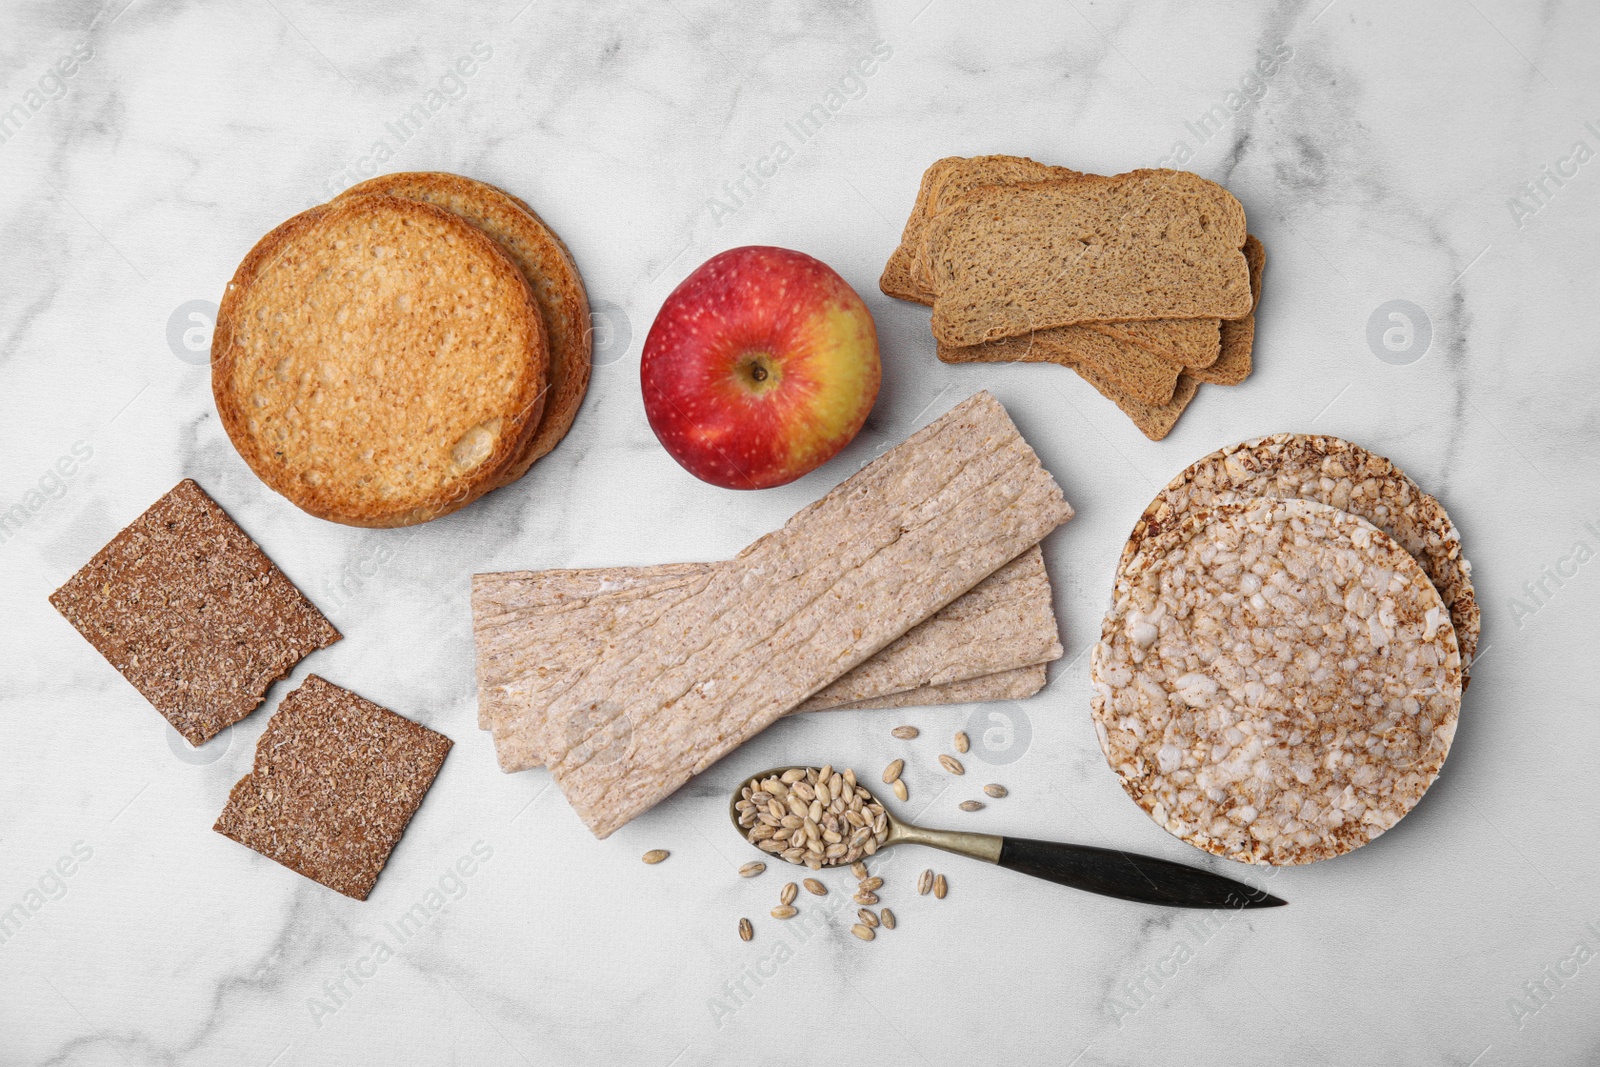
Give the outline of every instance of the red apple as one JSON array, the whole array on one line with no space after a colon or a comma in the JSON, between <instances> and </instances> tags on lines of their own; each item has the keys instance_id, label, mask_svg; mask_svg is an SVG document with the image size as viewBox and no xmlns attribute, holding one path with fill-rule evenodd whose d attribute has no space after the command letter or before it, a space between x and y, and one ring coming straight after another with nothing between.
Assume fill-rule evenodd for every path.
<instances>
[{"instance_id":1,"label":"red apple","mask_svg":"<svg viewBox=\"0 0 1600 1067\"><path fill-rule=\"evenodd\" d=\"M651 428L670 455L695 477L724 488L761 489L789 483L829 460L854 438L873 407L881 382L875 323L861 298L833 269L809 255L773 246L747 246L720 253L696 269L667 297L646 338L641 364L644 405Z\"/></svg>"}]
</instances>

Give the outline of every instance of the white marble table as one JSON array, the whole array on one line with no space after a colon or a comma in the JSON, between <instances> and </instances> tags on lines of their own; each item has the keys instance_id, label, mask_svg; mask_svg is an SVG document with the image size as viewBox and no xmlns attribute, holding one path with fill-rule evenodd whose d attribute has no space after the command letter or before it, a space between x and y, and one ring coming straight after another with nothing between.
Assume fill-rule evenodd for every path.
<instances>
[{"instance_id":1,"label":"white marble table","mask_svg":"<svg viewBox=\"0 0 1600 1067\"><path fill-rule=\"evenodd\" d=\"M718 1063L824 1055L861 1063L1590 1064L1600 1052L1600 856L1594 848L1600 703L1592 672L1600 598L1599 364L1600 12L1572 0L1537 7L1503 0L1095 3L773 5L545 2L347 4L14 1L0 9L0 508L23 507L0 546L0 908L22 905L0 942L0 1061L7 1064ZM1079 511L1046 545L1068 652L1043 694L1020 705L821 715L785 722L607 842L592 840L541 771L503 777L475 723L466 579L476 570L723 558L977 388L1000 396ZM1162 832L1121 793L1093 742L1086 665L1122 536L1158 484L1210 448L1280 429L1339 433L1392 457L1448 504L1474 563L1486 645L1442 780L1400 827L1359 853L1270 877L1210 860ZM456 515L411 531L367 532L312 520L260 485L230 448L210 401L201 324L241 254L271 225L372 172L445 168L497 182L533 203L573 247L603 321L594 385L571 437L527 478ZM1174 163L1228 183L1270 254L1254 377L1237 390L1206 388L1168 440L1153 444L1071 373L1051 366L943 366L934 359L925 310L883 298L874 285L927 163L942 155L1009 151L1099 172ZM51 609L44 598L113 534L182 476L195 476L328 613L347 639L300 665L451 735L458 746L368 902L347 901L209 830L279 698L195 753ZM635 368L645 330L670 287L714 251L748 242L795 246L831 262L868 299L883 337L885 389L868 427L842 458L788 488L742 495L696 483L658 448L644 421ZM910 808L928 821L1116 846L1229 869L1293 901L1286 910L1206 917L1126 906L962 861L904 852L882 864L901 928L864 946L824 907L785 927L766 918L780 881L733 876L748 854L724 821L724 794L741 771L808 756L878 770L899 748L887 730L903 720L925 728ZM970 816L930 765L942 739L964 721L991 737L970 762L1012 796ZM915 897L909 883L931 861L950 875L948 900ZM436 888L448 905L402 937L393 924ZM735 936L740 914L758 918L754 943ZM473 876L450 876L477 849Z\"/></svg>"}]
</instances>

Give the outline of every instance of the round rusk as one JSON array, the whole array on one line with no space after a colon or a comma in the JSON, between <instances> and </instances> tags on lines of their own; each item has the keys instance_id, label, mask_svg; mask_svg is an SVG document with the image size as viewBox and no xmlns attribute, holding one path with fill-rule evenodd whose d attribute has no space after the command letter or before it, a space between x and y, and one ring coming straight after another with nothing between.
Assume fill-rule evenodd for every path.
<instances>
[{"instance_id":1,"label":"round rusk","mask_svg":"<svg viewBox=\"0 0 1600 1067\"><path fill-rule=\"evenodd\" d=\"M488 236L455 214L417 199L365 194L307 210L264 236L239 267L221 301L213 344L212 385L221 421L241 456L268 485L313 515L352 526L408 526L452 512L496 486L510 464L523 455L544 408L547 350L542 316L519 269Z\"/></svg>"},{"instance_id":2,"label":"round rusk","mask_svg":"<svg viewBox=\"0 0 1600 1067\"><path fill-rule=\"evenodd\" d=\"M1462 681L1457 640L1440 595L1415 559L1388 535L1358 516L1313 501L1257 499L1199 509L1146 540L1122 577L1092 656L1093 716L1102 749L1128 795L1170 833L1219 856L1259 864L1301 864L1348 852L1386 831L1410 811L1440 772L1457 726Z\"/></svg>"},{"instance_id":3,"label":"round rusk","mask_svg":"<svg viewBox=\"0 0 1600 1067\"><path fill-rule=\"evenodd\" d=\"M499 244L523 274L533 292L545 322L549 344L548 380L543 417L524 454L509 467L500 484L506 484L521 477L535 461L551 451L568 432L584 399L591 371L592 331L589 306L581 275L565 244L526 203L488 183L442 172L404 172L380 176L356 185L336 199L378 193L417 199L445 209L473 224Z\"/></svg>"}]
</instances>

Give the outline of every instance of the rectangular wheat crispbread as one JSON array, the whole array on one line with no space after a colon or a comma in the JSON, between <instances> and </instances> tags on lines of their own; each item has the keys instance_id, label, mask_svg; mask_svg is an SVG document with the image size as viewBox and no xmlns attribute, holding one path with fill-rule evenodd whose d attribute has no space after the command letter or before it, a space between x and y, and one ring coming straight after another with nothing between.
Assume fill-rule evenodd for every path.
<instances>
[{"instance_id":1,"label":"rectangular wheat crispbread","mask_svg":"<svg viewBox=\"0 0 1600 1067\"><path fill-rule=\"evenodd\" d=\"M1102 180L1072 179L983 187L959 197L930 221L928 234L935 292L932 327L935 337L948 344L965 345L1076 323L1180 318L1239 318L1250 310L1248 267L1240 250L1245 238L1244 209L1224 188L1188 172L1149 169Z\"/></svg>"},{"instance_id":2,"label":"rectangular wheat crispbread","mask_svg":"<svg viewBox=\"0 0 1600 1067\"><path fill-rule=\"evenodd\" d=\"M1241 319L1223 321L1221 329L1221 356L1212 366L1186 371L1198 382L1226 385L1234 385L1246 380L1253 368L1253 344L1255 328L1255 309L1259 306L1265 261L1264 245L1253 235L1248 235L1243 250L1249 266L1252 297L1252 313Z\"/></svg>"},{"instance_id":3,"label":"rectangular wheat crispbread","mask_svg":"<svg viewBox=\"0 0 1600 1067\"><path fill-rule=\"evenodd\" d=\"M471 591L480 729L499 731L542 710L542 692L558 683L572 665L584 663L605 651L600 634L616 632L637 618L646 626L659 611L684 595L674 592L704 577L713 563L683 563L637 567L607 567L533 572L523 571L474 574Z\"/></svg>"},{"instance_id":4,"label":"rectangular wheat crispbread","mask_svg":"<svg viewBox=\"0 0 1600 1067\"><path fill-rule=\"evenodd\" d=\"M366 900L388 858L437 775L452 744L450 739L312 674L284 699L257 744L252 770L236 783L214 829L292 870L358 900Z\"/></svg>"},{"instance_id":5,"label":"rectangular wheat crispbread","mask_svg":"<svg viewBox=\"0 0 1600 1067\"><path fill-rule=\"evenodd\" d=\"M797 710L821 710L900 692L918 686L947 684L1058 659L1063 654L1048 576L1039 546L1033 545L927 619L807 699Z\"/></svg>"},{"instance_id":6,"label":"rectangular wheat crispbread","mask_svg":"<svg viewBox=\"0 0 1600 1067\"><path fill-rule=\"evenodd\" d=\"M273 682L287 674L306 654L340 640L340 633L195 481L186 478L120 532L49 599L51 603L193 746L201 744L257 707Z\"/></svg>"},{"instance_id":7,"label":"rectangular wheat crispbread","mask_svg":"<svg viewBox=\"0 0 1600 1067\"><path fill-rule=\"evenodd\" d=\"M1046 362L1068 367L1089 369L1124 394L1144 403L1161 404L1170 400L1183 367L1176 363L1159 358L1136 346L1103 336L1085 328L1072 327L997 340L974 346L957 347L938 343L936 349L939 360L948 363L1003 362Z\"/></svg>"},{"instance_id":8,"label":"rectangular wheat crispbread","mask_svg":"<svg viewBox=\"0 0 1600 1067\"><path fill-rule=\"evenodd\" d=\"M872 463L725 566L716 567L693 593L669 608L647 629L616 641L551 699L545 716L551 723L589 718L595 726L578 742L549 735L546 753L555 781L592 832L602 838L675 791L679 786L991 574L1072 516L1071 507L993 395L980 392Z\"/></svg>"},{"instance_id":9,"label":"rectangular wheat crispbread","mask_svg":"<svg viewBox=\"0 0 1600 1067\"><path fill-rule=\"evenodd\" d=\"M481 728L494 730L506 772L542 764L544 731L568 726L544 721L545 696L596 651L587 645L586 635L612 628L653 587L675 599L685 577L706 572L717 564L691 564L654 568L606 568L578 571L518 572L475 576L473 594ZM936 690L948 684L1055 660L1062 654L1043 555L1035 545L916 627L795 708L792 712L859 706L910 689ZM972 699L929 692L939 702Z\"/></svg>"},{"instance_id":10,"label":"rectangular wheat crispbread","mask_svg":"<svg viewBox=\"0 0 1600 1067\"><path fill-rule=\"evenodd\" d=\"M1017 671L1058 659L1062 653L1041 553L1034 547L820 692L786 713L1012 699L1037 691L1032 676ZM570 652L585 648L582 634L608 624L605 608L615 593L599 590L639 579L648 568L615 568L601 571L479 576L493 581L474 589L478 657L480 726L493 731L503 770L513 772L542 764L546 730L583 731L589 720L552 724L544 721L545 692L560 684L575 664ZM520 598L542 603L542 608L505 610ZM669 575L659 586L670 594L676 584ZM919 695L914 700L890 699L908 691ZM550 595L561 586L571 591L565 595Z\"/></svg>"},{"instance_id":11,"label":"rectangular wheat crispbread","mask_svg":"<svg viewBox=\"0 0 1600 1067\"><path fill-rule=\"evenodd\" d=\"M1047 681L1047 664L1040 663L1029 666L946 684L924 686L847 704L831 710L859 710L886 709L1023 699L1039 692Z\"/></svg>"},{"instance_id":12,"label":"rectangular wheat crispbread","mask_svg":"<svg viewBox=\"0 0 1600 1067\"><path fill-rule=\"evenodd\" d=\"M880 280L880 288L888 295L930 305L935 298L927 239L928 219L944 204L984 186L999 186L1053 179L1077 178L1108 181L1112 179L1039 163L1024 157L997 155L967 158L949 157L936 162L927 169L900 245L893 252ZM1205 367L1220 357L1218 319L1177 319L1121 323L1088 323L1037 332L1062 348L1088 332L1114 341L1120 347L1134 347L1182 366Z\"/></svg>"}]
</instances>

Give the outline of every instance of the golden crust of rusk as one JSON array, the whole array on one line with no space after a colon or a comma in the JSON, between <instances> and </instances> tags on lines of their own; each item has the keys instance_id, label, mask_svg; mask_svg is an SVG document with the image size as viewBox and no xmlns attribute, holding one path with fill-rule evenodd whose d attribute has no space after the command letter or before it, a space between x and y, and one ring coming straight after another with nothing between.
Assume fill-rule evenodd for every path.
<instances>
[{"instance_id":1,"label":"golden crust of rusk","mask_svg":"<svg viewBox=\"0 0 1600 1067\"><path fill-rule=\"evenodd\" d=\"M582 404L590 378L592 357L592 330L589 304L581 275L565 243L524 201L488 183L443 172L403 172L379 176L354 186L336 199L379 192L421 200L450 211L476 226L497 242L522 272L534 294L546 326L549 344L548 382L543 417L524 455L508 469L500 484L508 484L523 475L535 461L549 453L568 432Z\"/></svg>"},{"instance_id":2,"label":"golden crust of rusk","mask_svg":"<svg viewBox=\"0 0 1600 1067\"><path fill-rule=\"evenodd\" d=\"M241 264L222 298L213 344L212 386L221 422L242 457L265 483L313 515L352 526L408 526L450 513L498 485L508 466L523 455L544 411L547 345L542 316L523 274L490 237L452 212L415 199L363 194L308 210L263 236Z\"/></svg>"}]
</instances>

